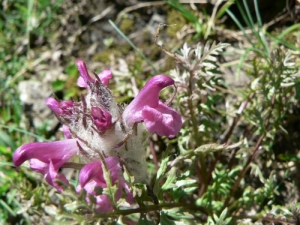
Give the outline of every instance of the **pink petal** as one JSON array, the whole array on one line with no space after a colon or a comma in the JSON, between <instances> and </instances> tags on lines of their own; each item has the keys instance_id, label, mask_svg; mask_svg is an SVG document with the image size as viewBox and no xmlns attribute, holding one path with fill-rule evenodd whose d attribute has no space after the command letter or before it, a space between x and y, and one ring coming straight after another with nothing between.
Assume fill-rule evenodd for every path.
<instances>
[{"instance_id":1,"label":"pink petal","mask_svg":"<svg viewBox=\"0 0 300 225\"><path fill-rule=\"evenodd\" d=\"M95 192L95 187L102 187L99 185L97 185L97 182L93 180L88 182L82 187L81 185L78 185L76 188L76 190L79 194L82 189L83 189L89 194L93 195L97 194ZM89 202L89 199L86 200ZM104 184L103 185L104 187Z\"/></svg>"},{"instance_id":2,"label":"pink petal","mask_svg":"<svg viewBox=\"0 0 300 225\"><path fill-rule=\"evenodd\" d=\"M105 70L101 72L98 76L103 84L106 86L108 86L109 82L109 81L113 76L111 70L107 69L106 69Z\"/></svg>"},{"instance_id":3,"label":"pink petal","mask_svg":"<svg viewBox=\"0 0 300 225\"><path fill-rule=\"evenodd\" d=\"M123 117L128 125L131 126L136 122L139 122L143 120L143 118L141 112L145 105L147 105L154 108L157 107L159 99L159 94L162 89L170 85L174 84L174 80L171 78L167 76L163 75L158 75L153 77L146 83L146 84L135 98L126 108L123 113Z\"/></svg>"},{"instance_id":4,"label":"pink petal","mask_svg":"<svg viewBox=\"0 0 300 225\"><path fill-rule=\"evenodd\" d=\"M64 114L66 115L70 115L72 114L72 110L74 106L74 102L69 100L64 100L60 101L60 102L55 99L51 97L50 97L46 99L46 104L55 114L60 115Z\"/></svg>"},{"instance_id":5,"label":"pink petal","mask_svg":"<svg viewBox=\"0 0 300 225\"><path fill-rule=\"evenodd\" d=\"M160 101L158 107L154 108L148 107L150 106L145 106L143 110L142 111L142 115L144 119L144 122L147 128L150 132L154 133L154 132L161 136L166 136L170 138L172 138L176 136L180 130L182 125L182 120L180 115L174 110L165 104Z\"/></svg>"},{"instance_id":6,"label":"pink petal","mask_svg":"<svg viewBox=\"0 0 300 225\"><path fill-rule=\"evenodd\" d=\"M55 182L55 180L59 180L66 184L67 185L69 185L69 183L65 176L65 175L62 174L58 175L58 166L60 167L59 163L58 165L54 165L51 160L49 166L49 171L46 175L45 173L45 179L48 183L57 188L60 190L61 190L59 185Z\"/></svg>"},{"instance_id":7,"label":"pink petal","mask_svg":"<svg viewBox=\"0 0 300 225\"><path fill-rule=\"evenodd\" d=\"M87 88L87 84L81 76L80 76L77 81L77 85L80 87L85 88Z\"/></svg>"},{"instance_id":8,"label":"pink petal","mask_svg":"<svg viewBox=\"0 0 300 225\"><path fill-rule=\"evenodd\" d=\"M96 199L97 204L96 209L98 212L99 213L106 213L111 212L113 211L113 207L108 196L106 195L99 195L101 196L97 196Z\"/></svg>"},{"instance_id":9,"label":"pink petal","mask_svg":"<svg viewBox=\"0 0 300 225\"><path fill-rule=\"evenodd\" d=\"M102 165L101 161L95 161L97 162L93 162L86 165L81 169L79 176L79 182L81 187L86 187L86 186L92 179L94 187L97 186L99 186L103 188L106 187L105 178L104 180ZM91 194L94 188L88 186L88 190L86 189L87 192Z\"/></svg>"},{"instance_id":10,"label":"pink petal","mask_svg":"<svg viewBox=\"0 0 300 225\"><path fill-rule=\"evenodd\" d=\"M63 189L62 187L58 185L59 184L54 181L59 180L67 185L69 185L69 183L64 174L58 174L58 170L57 167L61 167L57 165L53 165L52 161L50 159L50 163L47 164L36 159L31 159L30 162L30 168L35 171L44 175L44 177L47 182L47 183L56 188L60 191L64 190Z\"/></svg>"},{"instance_id":11,"label":"pink petal","mask_svg":"<svg viewBox=\"0 0 300 225\"><path fill-rule=\"evenodd\" d=\"M72 135L70 130L68 126L67 125L63 125L62 128L64 135L65 139L72 139Z\"/></svg>"},{"instance_id":12,"label":"pink petal","mask_svg":"<svg viewBox=\"0 0 300 225\"><path fill-rule=\"evenodd\" d=\"M77 60L76 62L79 72L81 76L78 78L77 83L79 87L87 88L89 82L91 83L95 81L96 79L91 77L88 72L86 65L82 60ZM98 76L102 83L106 86L108 86L109 81L112 77L113 76L111 70L107 69L103 71L102 71Z\"/></svg>"},{"instance_id":13,"label":"pink petal","mask_svg":"<svg viewBox=\"0 0 300 225\"><path fill-rule=\"evenodd\" d=\"M168 76L162 75L158 75L151 78L139 93L135 99L127 106L123 113L123 118L128 126L133 126L134 123L144 121L149 131L158 133L160 135L171 137L177 135L181 127L182 123L181 117L176 111L159 101L159 94L162 89L173 84L174 84L174 80Z\"/></svg>"},{"instance_id":14,"label":"pink petal","mask_svg":"<svg viewBox=\"0 0 300 225\"><path fill-rule=\"evenodd\" d=\"M80 76L77 82L78 86L86 88L87 87L87 83L89 82L93 82L95 80L89 75L85 62L81 60L77 60L76 63L78 68L79 74L80 72L81 78Z\"/></svg>"},{"instance_id":15,"label":"pink petal","mask_svg":"<svg viewBox=\"0 0 300 225\"><path fill-rule=\"evenodd\" d=\"M58 115L62 114L62 111L59 106L59 102L55 99L51 97L50 97L46 99L46 104L54 113Z\"/></svg>"},{"instance_id":16,"label":"pink petal","mask_svg":"<svg viewBox=\"0 0 300 225\"><path fill-rule=\"evenodd\" d=\"M84 166L81 170L79 176L79 182L81 186L82 187L83 187L89 182L92 180L96 182L95 185L99 186L103 188L107 186L106 185L103 173L102 165L101 161L95 161L97 162L92 162ZM113 156L105 159L105 162L111 175L113 183L114 182L119 178L119 173L121 169L119 162L119 158L117 156Z\"/></svg>"}]
</instances>

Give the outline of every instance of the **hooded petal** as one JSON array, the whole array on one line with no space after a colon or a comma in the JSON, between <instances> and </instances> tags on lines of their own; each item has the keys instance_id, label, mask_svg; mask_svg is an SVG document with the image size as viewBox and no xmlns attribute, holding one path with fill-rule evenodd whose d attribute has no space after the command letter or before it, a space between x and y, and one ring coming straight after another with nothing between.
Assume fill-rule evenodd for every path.
<instances>
[{"instance_id":1,"label":"hooded petal","mask_svg":"<svg viewBox=\"0 0 300 225\"><path fill-rule=\"evenodd\" d=\"M13 156L13 161L16 166L19 166L29 159L30 163L30 168L35 171L39 173L43 174L47 182L61 191L63 189L54 181L57 179L67 184L68 182L64 175L58 175L58 171L65 162L79 151L77 144L75 139L68 139L68 140L44 143L32 143L23 145L16 150Z\"/></svg>"},{"instance_id":2,"label":"hooded petal","mask_svg":"<svg viewBox=\"0 0 300 225\"><path fill-rule=\"evenodd\" d=\"M90 76L87 69L86 64L81 60L77 60L76 62L78 69L79 72L81 76L78 79L77 83L79 87L87 88L89 82L93 82L96 80ZM112 73L111 70L107 69L103 71L98 75L98 76L101 81L104 85L108 86L109 79L113 78L112 77Z\"/></svg>"},{"instance_id":3,"label":"hooded petal","mask_svg":"<svg viewBox=\"0 0 300 225\"><path fill-rule=\"evenodd\" d=\"M174 137L179 131L181 127L182 123L181 116L177 112L160 101L159 100L159 94L162 89L173 84L174 84L174 80L168 76L162 75L157 75L150 79L137 96L126 108L123 113L123 118L126 123L130 128L134 123L144 121L147 128L150 132L155 132L163 136Z\"/></svg>"},{"instance_id":4,"label":"hooded petal","mask_svg":"<svg viewBox=\"0 0 300 225\"><path fill-rule=\"evenodd\" d=\"M76 139L67 139L67 140L51 142L38 142L26 144L23 145L16 150L13 157L13 161L16 166L20 166L22 164L27 160L33 159L37 159L45 163L49 163L49 160L52 160L54 164L58 162L64 161L64 162L77 153L79 149L76 142Z\"/></svg>"}]
</instances>

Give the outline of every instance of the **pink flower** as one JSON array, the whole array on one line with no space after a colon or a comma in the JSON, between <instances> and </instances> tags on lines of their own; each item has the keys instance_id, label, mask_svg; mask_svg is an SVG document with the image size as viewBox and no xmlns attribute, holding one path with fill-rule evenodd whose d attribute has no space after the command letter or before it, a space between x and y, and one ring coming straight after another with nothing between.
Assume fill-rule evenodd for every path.
<instances>
[{"instance_id":1,"label":"pink flower","mask_svg":"<svg viewBox=\"0 0 300 225\"><path fill-rule=\"evenodd\" d=\"M93 83L96 79L92 78L89 74L85 63L81 60L77 60L76 62L80 75L81 75L78 79L77 83L79 87L87 88L88 84L89 83ZM107 69L106 69L99 74L98 77L105 86L108 86L109 81L112 77L112 73L111 70Z\"/></svg>"},{"instance_id":2,"label":"pink flower","mask_svg":"<svg viewBox=\"0 0 300 225\"><path fill-rule=\"evenodd\" d=\"M60 180L68 185L68 182L66 178L63 174L59 175L58 176L58 172L62 165L73 156L76 155L79 150L75 139L67 139L69 140L51 142L45 143L32 143L23 145L16 150L13 156L13 161L16 166L19 166L29 159L30 163L30 168L35 171L39 173L43 174L47 182L61 191L62 187L57 184L54 180Z\"/></svg>"},{"instance_id":3,"label":"pink flower","mask_svg":"<svg viewBox=\"0 0 300 225\"><path fill-rule=\"evenodd\" d=\"M104 176L103 167L101 161L95 161L97 162L92 162L84 166L81 170L79 176L79 181L80 185L76 188L79 193L84 188L87 192L87 193L92 195L96 198L97 204L97 208L98 212L104 213L108 212L113 211L113 207L110 201L109 197L103 194L99 194L94 190L98 187L102 188L106 188L107 186ZM124 190L127 195L126 199L129 204L133 204L133 196L128 186L125 182L122 176L121 165L120 167L119 159L116 155L111 157L106 157L105 161L107 168L110 173L112 185L118 184L118 189L115 198L117 202L122 196Z\"/></svg>"},{"instance_id":4,"label":"pink flower","mask_svg":"<svg viewBox=\"0 0 300 225\"><path fill-rule=\"evenodd\" d=\"M123 113L123 119L127 125L132 127L134 123L140 122L144 122L148 130L153 133L154 132L162 136L167 136L171 138L177 135L181 128L182 124L182 119L180 115L174 110L159 100L159 94L162 89L166 87L174 84L174 80L168 76L162 75L159 75L152 77L142 89L137 96L126 108Z\"/></svg>"},{"instance_id":5,"label":"pink flower","mask_svg":"<svg viewBox=\"0 0 300 225\"><path fill-rule=\"evenodd\" d=\"M52 109L58 119L63 125L63 130L66 140L44 143L36 143L26 144L18 148L14 154L13 159L15 165L19 166L29 159L31 169L44 175L47 182L62 192L63 187L55 181L59 180L68 185L68 181L64 175L59 173L59 169L74 155L78 155L87 164L80 170L78 191L85 189L90 195L94 196L98 204L97 208L100 213L114 210L109 196L99 193L96 189L107 188L103 167L98 155L103 154L110 175L112 184L118 186L114 197L117 202L126 193L126 200L130 205L133 201L133 196L123 177L119 157L122 157L122 166L126 167L130 173L135 178L135 182L147 182L147 170L145 145L149 132L172 138L179 133L182 123L181 116L173 109L158 99L161 89L174 84L174 80L164 75L158 75L151 78L132 102L124 110L124 106L118 104L111 92L107 87L109 81L112 77L111 70L105 70L94 79L88 73L85 63L81 60L77 60L77 65L81 76L78 80L78 86L87 87L87 96L81 96L79 101L63 100L59 101L53 98L46 98L47 106ZM79 167L74 164L70 164L76 169ZM132 129L136 123L136 129Z\"/></svg>"}]
</instances>

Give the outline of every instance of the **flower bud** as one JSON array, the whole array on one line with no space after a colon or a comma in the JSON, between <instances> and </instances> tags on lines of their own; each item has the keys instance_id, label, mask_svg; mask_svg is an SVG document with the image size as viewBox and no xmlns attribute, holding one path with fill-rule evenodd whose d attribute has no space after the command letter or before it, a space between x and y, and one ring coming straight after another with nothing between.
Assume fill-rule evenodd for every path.
<instances>
[{"instance_id":1,"label":"flower bud","mask_svg":"<svg viewBox=\"0 0 300 225\"><path fill-rule=\"evenodd\" d=\"M112 118L111 114L104 110L98 107L92 107L91 112L91 117L93 121L94 124L100 132L104 132L112 126Z\"/></svg>"}]
</instances>

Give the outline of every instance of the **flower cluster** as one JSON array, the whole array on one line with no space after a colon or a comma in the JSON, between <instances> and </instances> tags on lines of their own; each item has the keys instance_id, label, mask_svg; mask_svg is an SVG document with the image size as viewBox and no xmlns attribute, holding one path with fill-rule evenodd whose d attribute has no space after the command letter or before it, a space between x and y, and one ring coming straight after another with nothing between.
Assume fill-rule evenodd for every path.
<instances>
[{"instance_id":1,"label":"flower cluster","mask_svg":"<svg viewBox=\"0 0 300 225\"><path fill-rule=\"evenodd\" d=\"M46 181L60 191L64 190L57 180L69 186L68 181L64 175L59 173L59 169L65 166L76 154L84 164L79 175L79 184L77 191L83 190L95 197L100 212L108 212L114 209L107 195L97 193L94 188L107 188L103 173L103 162L110 173L111 183L119 188L114 199L119 200L125 190L127 202L131 204L134 200L128 185L124 180L121 172L124 165L137 182L147 183L146 152L144 145L150 133L154 133L171 138L177 135L182 125L182 120L180 115L166 104L159 100L159 92L164 88L175 83L170 77L163 75L154 76L144 87L133 101L126 107L117 104L108 87L112 74L110 70L105 70L94 78L90 76L83 60L77 60L77 65L81 76L78 80L78 85L87 89L87 96L81 96L80 101L66 100L59 101L51 97L46 99L46 103L63 125L65 140L42 143L32 143L23 145L16 150L13 157L14 165L19 166L29 159L31 169L44 175Z\"/></svg>"}]
</instances>

